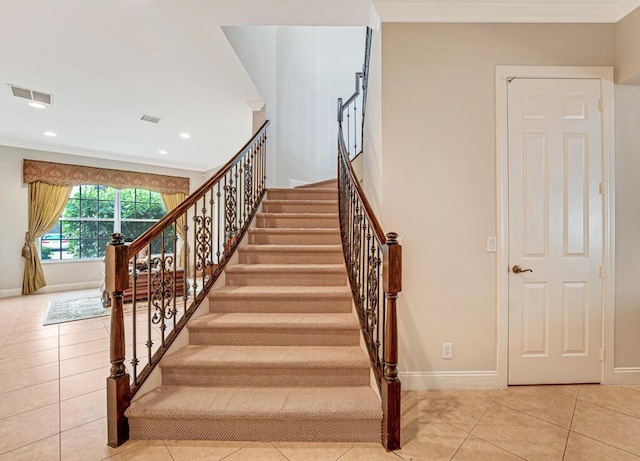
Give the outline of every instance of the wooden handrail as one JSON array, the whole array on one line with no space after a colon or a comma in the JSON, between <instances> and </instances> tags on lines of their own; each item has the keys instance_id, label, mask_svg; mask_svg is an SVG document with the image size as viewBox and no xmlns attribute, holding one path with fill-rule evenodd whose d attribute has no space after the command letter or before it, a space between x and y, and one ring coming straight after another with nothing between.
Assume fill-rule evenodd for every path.
<instances>
[{"instance_id":1,"label":"wooden handrail","mask_svg":"<svg viewBox=\"0 0 640 461\"><path fill-rule=\"evenodd\" d=\"M129 250L129 255L132 256L143 250L146 246L161 234L168 224L174 222L201 198L203 194L227 174L230 168L234 166L245 151L260 137L270 124L268 119L255 133L249 141L224 165L210 178L191 194L179 205L171 211L128 246Z\"/></svg>"},{"instance_id":2,"label":"wooden handrail","mask_svg":"<svg viewBox=\"0 0 640 461\"><path fill-rule=\"evenodd\" d=\"M370 222L374 232L380 244L384 245L386 242L386 236L361 185L355 174L352 164L348 157L347 151L344 145L344 140L341 132L342 130L340 126L338 139L341 146L339 153L344 159L350 179L354 184L355 188L364 208L366 215Z\"/></svg>"}]
</instances>

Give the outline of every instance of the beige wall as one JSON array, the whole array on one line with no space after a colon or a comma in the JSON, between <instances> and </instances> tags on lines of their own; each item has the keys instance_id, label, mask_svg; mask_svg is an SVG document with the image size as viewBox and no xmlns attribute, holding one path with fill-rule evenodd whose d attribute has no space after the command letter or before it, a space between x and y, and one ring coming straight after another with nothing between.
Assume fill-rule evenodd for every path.
<instances>
[{"instance_id":1,"label":"beige wall","mask_svg":"<svg viewBox=\"0 0 640 461\"><path fill-rule=\"evenodd\" d=\"M615 24L566 25L496 24L385 24L382 29L382 218L384 229L397 231L403 237L404 257L404 288L399 303L401 371L419 372L496 370L496 253L486 253L486 236L496 236L496 207L494 79L496 65L614 65L616 57ZM442 342L453 342L453 360L440 359Z\"/></svg>"},{"instance_id":2,"label":"beige wall","mask_svg":"<svg viewBox=\"0 0 640 461\"><path fill-rule=\"evenodd\" d=\"M640 84L640 7L620 21L617 25L617 62L616 83Z\"/></svg>"},{"instance_id":3,"label":"beige wall","mask_svg":"<svg viewBox=\"0 0 640 461\"><path fill-rule=\"evenodd\" d=\"M638 177L640 169L640 86L621 85L616 87L616 157L615 161L616 177L616 287L615 300L616 304L615 327L616 334L615 343L615 367L640 367L640 266L640 181Z\"/></svg>"},{"instance_id":4,"label":"beige wall","mask_svg":"<svg viewBox=\"0 0 640 461\"><path fill-rule=\"evenodd\" d=\"M22 182L22 162L24 158L143 172L189 177L191 190L196 188L203 182L203 173L192 171L150 166L141 164L106 160L10 147L0 145L0 221L0 262L0 297L17 295L21 292L24 263L20 256L28 221L28 188ZM76 289L93 286L99 286L103 277L103 263L97 259L93 261L45 262L43 268L48 285L43 290L55 290Z\"/></svg>"}]
</instances>

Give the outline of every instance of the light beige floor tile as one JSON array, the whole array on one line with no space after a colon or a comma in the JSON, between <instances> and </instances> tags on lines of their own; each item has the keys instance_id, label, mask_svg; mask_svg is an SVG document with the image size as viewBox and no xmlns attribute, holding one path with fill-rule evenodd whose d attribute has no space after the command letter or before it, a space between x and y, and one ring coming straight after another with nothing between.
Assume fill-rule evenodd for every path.
<instances>
[{"instance_id":1,"label":"light beige floor tile","mask_svg":"<svg viewBox=\"0 0 640 461\"><path fill-rule=\"evenodd\" d=\"M48 338L26 342L6 345L6 343L0 351L0 356L4 358L8 358L50 349L54 349L58 347L58 337L51 337L53 338Z\"/></svg>"},{"instance_id":2,"label":"light beige floor tile","mask_svg":"<svg viewBox=\"0 0 640 461\"><path fill-rule=\"evenodd\" d=\"M400 461L403 459L397 454L393 452L386 452L382 445L377 443L358 443L355 447L346 452L343 456L338 459L341 461ZM398 451L399 454L402 451Z\"/></svg>"},{"instance_id":3,"label":"light beige floor tile","mask_svg":"<svg viewBox=\"0 0 640 461\"><path fill-rule=\"evenodd\" d=\"M242 448L241 448L225 458L225 461L286 461L286 459L274 446L269 443L253 442Z\"/></svg>"},{"instance_id":4,"label":"light beige floor tile","mask_svg":"<svg viewBox=\"0 0 640 461\"><path fill-rule=\"evenodd\" d=\"M43 383L2 394L0 394L0 419L2 419L42 407L53 404L59 401L59 386L57 381L51 381Z\"/></svg>"},{"instance_id":5,"label":"light beige floor tile","mask_svg":"<svg viewBox=\"0 0 640 461\"><path fill-rule=\"evenodd\" d=\"M623 387L625 387L639 392L640 392L640 385L627 385Z\"/></svg>"},{"instance_id":6,"label":"light beige floor tile","mask_svg":"<svg viewBox=\"0 0 640 461\"><path fill-rule=\"evenodd\" d=\"M61 433L60 437L61 441L60 449L63 461L88 461L101 460L107 457L112 456L139 445L142 441L137 440L133 441L129 441L117 448L111 448L106 444L107 438L107 422L106 417L98 420L85 424Z\"/></svg>"},{"instance_id":7,"label":"light beige floor tile","mask_svg":"<svg viewBox=\"0 0 640 461\"><path fill-rule=\"evenodd\" d=\"M580 389L584 385L578 384L576 385L541 385L527 386L525 387L543 389L555 392L576 399Z\"/></svg>"},{"instance_id":8,"label":"light beige floor tile","mask_svg":"<svg viewBox=\"0 0 640 461\"><path fill-rule=\"evenodd\" d=\"M93 329L85 331L74 333L68 334L60 337L60 347L83 343L90 341L101 339L109 337L108 332L104 329Z\"/></svg>"},{"instance_id":9,"label":"light beige floor tile","mask_svg":"<svg viewBox=\"0 0 640 461\"><path fill-rule=\"evenodd\" d=\"M59 408L58 403L34 410L12 417L0 420L0 454L16 449L57 434L59 431Z\"/></svg>"},{"instance_id":10,"label":"light beige floor tile","mask_svg":"<svg viewBox=\"0 0 640 461\"><path fill-rule=\"evenodd\" d=\"M94 318L90 319L59 324L60 334L62 336L75 333L87 331L95 329L103 329L104 325L101 318Z\"/></svg>"},{"instance_id":11,"label":"light beige floor tile","mask_svg":"<svg viewBox=\"0 0 640 461\"><path fill-rule=\"evenodd\" d=\"M449 424L433 418L427 422L421 421L418 434L415 439L403 445L401 450L397 452L399 456L407 460L442 461L448 461L462 444L469 434Z\"/></svg>"},{"instance_id":12,"label":"light beige floor tile","mask_svg":"<svg viewBox=\"0 0 640 461\"><path fill-rule=\"evenodd\" d=\"M70 429L102 418L106 416L106 395L103 389L98 391L60 402L61 420L61 430L65 431Z\"/></svg>"},{"instance_id":13,"label":"light beige floor tile","mask_svg":"<svg viewBox=\"0 0 640 461\"><path fill-rule=\"evenodd\" d=\"M599 407L594 406L582 401L578 401L577 403L571 430L579 433L640 456L640 420L623 414Z\"/></svg>"},{"instance_id":14,"label":"light beige floor tile","mask_svg":"<svg viewBox=\"0 0 640 461\"><path fill-rule=\"evenodd\" d=\"M417 392L418 401L419 417L419 421L435 418L448 423L465 431L470 432L475 425L494 399L498 394L499 390L436 390L432 391Z\"/></svg>"},{"instance_id":15,"label":"light beige floor tile","mask_svg":"<svg viewBox=\"0 0 640 461\"><path fill-rule=\"evenodd\" d=\"M58 359L58 348L40 351L14 357L4 358L0 352L0 374L4 374L52 363L57 363Z\"/></svg>"},{"instance_id":16,"label":"light beige floor tile","mask_svg":"<svg viewBox=\"0 0 640 461\"><path fill-rule=\"evenodd\" d=\"M574 432L570 432L564 459L566 461L640 461L640 457L635 456L631 454Z\"/></svg>"},{"instance_id":17,"label":"light beige floor tile","mask_svg":"<svg viewBox=\"0 0 640 461\"><path fill-rule=\"evenodd\" d=\"M60 347L60 359L63 360L84 356L99 352L108 351L109 349L109 338L105 337L103 338L69 346Z\"/></svg>"},{"instance_id":18,"label":"light beige floor tile","mask_svg":"<svg viewBox=\"0 0 640 461\"><path fill-rule=\"evenodd\" d=\"M574 398L566 396L545 387L516 386L502 389L496 398L495 403L500 404L557 425L568 429L570 426L576 401Z\"/></svg>"},{"instance_id":19,"label":"light beige floor tile","mask_svg":"<svg viewBox=\"0 0 640 461\"><path fill-rule=\"evenodd\" d=\"M300 442L274 442L273 445L290 461L334 461L356 445L355 443L322 443Z\"/></svg>"},{"instance_id":20,"label":"light beige floor tile","mask_svg":"<svg viewBox=\"0 0 640 461\"><path fill-rule=\"evenodd\" d=\"M231 454L248 445L250 442L218 441L164 441L174 461L217 461Z\"/></svg>"},{"instance_id":21,"label":"light beige floor tile","mask_svg":"<svg viewBox=\"0 0 640 461\"><path fill-rule=\"evenodd\" d=\"M557 426L497 404L492 404L473 431L472 434L505 450L531 461L553 461L562 459L568 431Z\"/></svg>"},{"instance_id":22,"label":"light beige floor tile","mask_svg":"<svg viewBox=\"0 0 640 461\"><path fill-rule=\"evenodd\" d=\"M0 461L34 461L38 460L55 461L60 461L59 438L57 434L47 438L30 444L21 448L9 452L0 456Z\"/></svg>"},{"instance_id":23,"label":"light beige floor tile","mask_svg":"<svg viewBox=\"0 0 640 461\"><path fill-rule=\"evenodd\" d=\"M109 351L103 351L96 353L67 360L60 361L60 377L62 378L89 371L102 368L109 364Z\"/></svg>"},{"instance_id":24,"label":"light beige floor tile","mask_svg":"<svg viewBox=\"0 0 640 461\"><path fill-rule=\"evenodd\" d=\"M402 392L401 409L401 445L403 446L412 440L416 438L419 431L419 414L417 392Z\"/></svg>"},{"instance_id":25,"label":"light beige floor tile","mask_svg":"<svg viewBox=\"0 0 640 461\"><path fill-rule=\"evenodd\" d=\"M106 388L106 379L109 375L110 367L106 367L74 375L60 379L60 400L65 400Z\"/></svg>"},{"instance_id":26,"label":"light beige floor tile","mask_svg":"<svg viewBox=\"0 0 640 461\"><path fill-rule=\"evenodd\" d=\"M57 362L53 362L48 364L4 374L0 380L0 394L17 390L26 387L50 381L58 380L59 372L59 366Z\"/></svg>"},{"instance_id":27,"label":"light beige floor tile","mask_svg":"<svg viewBox=\"0 0 640 461\"><path fill-rule=\"evenodd\" d=\"M55 326L51 328L46 328L25 333L15 334L10 335L6 338L5 345L9 345L39 340L56 337L58 336L58 330Z\"/></svg>"},{"instance_id":28,"label":"light beige floor tile","mask_svg":"<svg viewBox=\"0 0 640 461\"><path fill-rule=\"evenodd\" d=\"M114 461L173 461L168 449L162 441L145 441L137 445L120 453L106 459Z\"/></svg>"},{"instance_id":29,"label":"light beige floor tile","mask_svg":"<svg viewBox=\"0 0 640 461\"><path fill-rule=\"evenodd\" d=\"M595 385L593 386L587 386L581 389L579 394L578 399L585 402L635 417L640 419L640 393L623 386L609 386Z\"/></svg>"},{"instance_id":30,"label":"light beige floor tile","mask_svg":"<svg viewBox=\"0 0 640 461\"><path fill-rule=\"evenodd\" d=\"M42 320L36 321L30 320L28 321L15 321L13 324L9 333L10 335L23 333L46 329L51 328L57 328L54 326L42 326Z\"/></svg>"},{"instance_id":31,"label":"light beige floor tile","mask_svg":"<svg viewBox=\"0 0 640 461\"><path fill-rule=\"evenodd\" d=\"M469 436L452 459L452 461L520 461L522 458L501 449L491 444L473 436Z\"/></svg>"}]
</instances>

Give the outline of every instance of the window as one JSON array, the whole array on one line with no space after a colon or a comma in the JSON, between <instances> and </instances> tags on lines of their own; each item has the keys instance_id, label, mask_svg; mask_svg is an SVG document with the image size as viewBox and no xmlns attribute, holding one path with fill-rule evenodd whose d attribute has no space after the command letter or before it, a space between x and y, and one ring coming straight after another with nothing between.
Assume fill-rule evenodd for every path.
<instances>
[{"instance_id":1,"label":"window","mask_svg":"<svg viewBox=\"0 0 640 461\"><path fill-rule=\"evenodd\" d=\"M41 240L41 251L42 259L74 259L99 258L104 256L104 250L113 232L122 232L127 239L135 239L166 214L160 194L144 189L128 189L120 190L100 185L84 185L73 187L70 197L60 220ZM151 251L159 251L159 245L154 242ZM171 241L172 236L165 235L165 240Z\"/></svg>"}]
</instances>

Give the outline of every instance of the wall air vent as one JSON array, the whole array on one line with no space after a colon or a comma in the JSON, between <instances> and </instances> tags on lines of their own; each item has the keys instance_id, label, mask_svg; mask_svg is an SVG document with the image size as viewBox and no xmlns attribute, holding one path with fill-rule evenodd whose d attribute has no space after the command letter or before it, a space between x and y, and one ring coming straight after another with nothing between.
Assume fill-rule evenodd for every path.
<instances>
[{"instance_id":1,"label":"wall air vent","mask_svg":"<svg viewBox=\"0 0 640 461\"><path fill-rule=\"evenodd\" d=\"M162 120L162 118L146 114L142 114L140 118L140 120L157 124L158 123Z\"/></svg>"},{"instance_id":2,"label":"wall air vent","mask_svg":"<svg viewBox=\"0 0 640 461\"><path fill-rule=\"evenodd\" d=\"M9 86L11 89L13 96L30 100L46 104L52 104L52 95L45 93L16 86L9 84Z\"/></svg>"}]
</instances>

